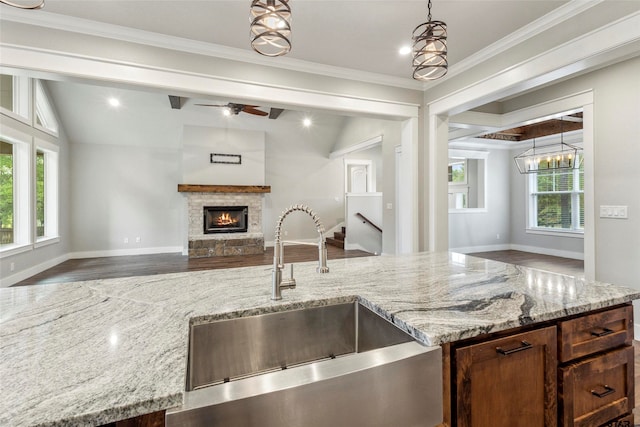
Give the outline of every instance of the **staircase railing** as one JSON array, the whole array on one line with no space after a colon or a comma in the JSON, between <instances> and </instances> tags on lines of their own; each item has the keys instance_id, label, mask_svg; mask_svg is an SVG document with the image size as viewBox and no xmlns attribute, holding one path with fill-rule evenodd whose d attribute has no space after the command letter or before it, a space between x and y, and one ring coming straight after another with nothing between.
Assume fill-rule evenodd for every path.
<instances>
[{"instance_id":1,"label":"staircase railing","mask_svg":"<svg viewBox=\"0 0 640 427\"><path fill-rule=\"evenodd\" d=\"M370 225L377 230L382 233L383 231L382 229L370 220L365 216L362 213L358 212L358 213L354 214L364 222L362 223L366 223Z\"/></svg>"}]
</instances>

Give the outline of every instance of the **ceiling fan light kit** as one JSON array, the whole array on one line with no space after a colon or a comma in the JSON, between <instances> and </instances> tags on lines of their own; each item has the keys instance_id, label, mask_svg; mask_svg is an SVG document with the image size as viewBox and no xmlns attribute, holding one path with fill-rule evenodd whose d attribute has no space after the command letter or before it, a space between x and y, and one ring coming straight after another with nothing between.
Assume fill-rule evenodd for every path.
<instances>
[{"instance_id":1,"label":"ceiling fan light kit","mask_svg":"<svg viewBox=\"0 0 640 427\"><path fill-rule=\"evenodd\" d=\"M426 81L438 79L444 76L448 72L447 49L447 27L444 22L432 20L431 9L431 0L428 0L428 13L427 22L421 24L414 29L412 38L413 42L413 78L417 80Z\"/></svg>"},{"instance_id":2,"label":"ceiling fan light kit","mask_svg":"<svg viewBox=\"0 0 640 427\"><path fill-rule=\"evenodd\" d=\"M266 112L256 109L260 106L235 103L231 103L224 104L193 104L198 106L215 107L223 108L223 115L228 117L232 115L237 115L242 112L245 113L260 116L266 116L270 114Z\"/></svg>"},{"instance_id":3,"label":"ceiling fan light kit","mask_svg":"<svg viewBox=\"0 0 640 427\"><path fill-rule=\"evenodd\" d=\"M291 9L287 0L253 0L251 5L250 14L250 34L251 46L256 52L265 56L273 57L285 55L291 50Z\"/></svg>"}]
</instances>

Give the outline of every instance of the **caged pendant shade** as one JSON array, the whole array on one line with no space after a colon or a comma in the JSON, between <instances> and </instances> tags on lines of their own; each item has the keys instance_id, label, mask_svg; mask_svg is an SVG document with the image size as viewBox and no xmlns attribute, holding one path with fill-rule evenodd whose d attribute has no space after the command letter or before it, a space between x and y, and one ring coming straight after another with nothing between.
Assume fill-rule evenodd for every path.
<instances>
[{"instance_id":1,"label":"caged pendant shade","mask_svg":"<svg viewBox=\"0 0 640 427\"><path fill-rule=\"evenodd\" d=\"M561 121L561 134L560 132L561 142L558 144L553 144L545 146L536 147L535 138L533 142L533 147L515 157L514 160L518 169L521 174L525 174L556 170L579 169L583 161L582 148L571 145L564 142L562 128L562 119Z\"/></svg>"},{"instance_id":2,"label":"caged pendant shade","mask_svg":"<svg viewBox=\"0 0 640 427\"><path fill-rule=\"evenodd\" d=\"M19 2L7 0L0 0L0 4L4 4L21 9L34 10L43 8L45 0L36 0L28 2L23 1Z\"/></svg>"},{"instance_id":3,"label":"caged pendant shade","mask_svg":"<svg viewBox=\"0 0 640 427\"><path fill-rule=\"evenodd\" d=\"M442 77L448 72L447 49L447 27L445 23L441 21L433 21L431 15L431 0L428 1L428 16L427 21L414 29L413 34L413 79L425 81L434 80Z\"/></svg>"},{"instance_id":4,"label":"caged pendant shade","mask_svg":"<svg viewBox=\"0 0 640 427\"><path fill-rule=\"evenodd\" d=\"M253 0L251 5L250 14L250 39L253 50L263 55L271 57L281 56L287 54L291 49L291 9L287 0Z\"/></svg>"}]
</instances>

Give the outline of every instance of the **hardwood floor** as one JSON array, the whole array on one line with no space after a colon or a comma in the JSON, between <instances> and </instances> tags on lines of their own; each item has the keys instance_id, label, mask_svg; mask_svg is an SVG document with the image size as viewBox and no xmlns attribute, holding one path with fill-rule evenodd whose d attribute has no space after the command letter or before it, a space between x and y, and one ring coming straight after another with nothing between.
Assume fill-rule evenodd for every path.
<instances>
[{"instance_id":1,"label":"hardwood floor","mask_svg":"<svg viewBox=\"0 0 640 427\"><path fill-rule=\"evenodd\" d=\"M525 266L578 277L584 277L584 261L580 260L531 253L513 250L502 250L504 251L481 252L467 254L473 256Z\"/></svg>"},{"instance_id":2,"label":"hardwood floor","mask_svg":"<svg viewBox=\"0 0 640 427\"><path fill-rule=\"evenodd\" d=\"M80 281L99 279L160 274L216 269L263 265L269 265L273 263L273 247L268 247L264 254L256 255L218 257L190 259L180 254L164 254L77 259L69 260L13 285L17 286ZM318 259L318 250L316 246L302 245L285 246L285 259L286 263L295 262L313 261ZM327 245L328 260L345 258L374 256L370 253L358 250L345 250Z\"/></svg>"}]
</instances>

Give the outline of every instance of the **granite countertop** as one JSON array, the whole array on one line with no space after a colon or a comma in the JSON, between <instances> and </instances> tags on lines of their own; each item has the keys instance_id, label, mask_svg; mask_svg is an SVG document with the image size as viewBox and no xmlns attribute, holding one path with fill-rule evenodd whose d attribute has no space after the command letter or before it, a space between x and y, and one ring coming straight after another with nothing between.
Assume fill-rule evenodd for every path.
<instances>
[{"instance_id":1,"label":"granite countertop","mask_svg":"<svg viewBox=\"0 0 640 427\"><path fill-rule=\"evenodd\" d=\"M297 289L283 291L283 301L270 302L271 266L265 266L0 289L0 426L93 426L180 405L184 394L189 324L287 309L358 300L411 334L424 344L435 345L627 302L640 297L636 290L599 282L589 282L571 277L453 253L423 253L414 255L371 257L329 261L330 274L315 274L316 263L296 263Z\"/></svg>"}]
</instances>

